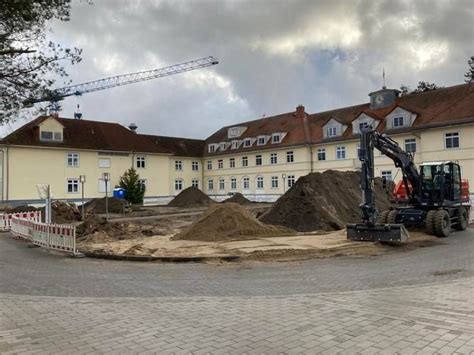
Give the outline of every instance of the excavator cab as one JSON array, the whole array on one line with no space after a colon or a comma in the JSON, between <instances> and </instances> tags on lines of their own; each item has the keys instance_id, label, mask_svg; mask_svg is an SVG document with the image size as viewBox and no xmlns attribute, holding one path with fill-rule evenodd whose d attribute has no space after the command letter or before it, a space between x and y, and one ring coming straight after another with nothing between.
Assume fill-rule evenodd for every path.
<instances>
[{"instance_id":1,"label":"excavator cab","mask_svg":"<svg viewBox=\"0 0 474 355\"><path fill-rule=\"evenodd\" d=\"M432 162L420 164L421 192L420 201L422 206L448 206L454 204L459 204L461 201L461 188L462 184L461 175L461 169L457 163L449 161L450 162Z\"/></svg>"}]
</instances>

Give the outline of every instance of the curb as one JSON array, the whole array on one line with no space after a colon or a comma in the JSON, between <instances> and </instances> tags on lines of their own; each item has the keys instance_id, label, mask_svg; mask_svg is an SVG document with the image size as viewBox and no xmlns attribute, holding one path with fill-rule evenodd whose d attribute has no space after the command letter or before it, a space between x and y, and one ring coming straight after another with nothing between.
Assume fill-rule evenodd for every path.
<instances>
[{"instance_id":1,"label":"curb","mask_svg":"<svg viewBox=\"0 0 474 355\"><path fill-rule=\"evenodd\" d=\"M190 257L182 256L165 256L161 257L153 256L144 256L124 255L106 254L85 252L83 253L86 257L102 259L113 260L125 261L146 262L152 262L157 261L171 263L186 263L193 262L218 261L224 261L231 262L240 261L243 257L231 255L227 256L188 256Z\"/></svg>"}]
</instances>

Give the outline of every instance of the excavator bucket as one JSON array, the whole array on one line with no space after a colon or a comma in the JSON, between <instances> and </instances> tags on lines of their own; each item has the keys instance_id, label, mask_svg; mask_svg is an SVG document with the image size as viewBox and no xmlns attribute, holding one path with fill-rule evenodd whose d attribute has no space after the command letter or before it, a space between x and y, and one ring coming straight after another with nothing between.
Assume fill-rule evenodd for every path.
<instances>
[{"instance_id":1,"label":"excavator bucket","mask_svg":"<svg viewBox=\"0 0 474 355\"><path fill-rule=\"evenodd\" d=\"M363 224L347 224L347 239L355 241L386 242L397 243L402 243L408 241L409 233L403 224L377 224L373 225Z\"/></svg>"}]
</instances>

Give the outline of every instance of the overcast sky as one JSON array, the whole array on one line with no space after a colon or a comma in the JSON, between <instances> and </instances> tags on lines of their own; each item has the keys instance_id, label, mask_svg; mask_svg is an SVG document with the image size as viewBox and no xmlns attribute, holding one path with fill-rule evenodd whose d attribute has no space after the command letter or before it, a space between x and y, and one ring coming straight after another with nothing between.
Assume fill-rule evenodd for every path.
<instances>
[{"instance_id":1,"label":"overcast sky","mask_svg":"<svg viewBox=\"0 0 474 355\"><path fill-rule=\"evenodd\" d=\"M324 1L256 0L142 1L94 0L93 6L78 0L73 5L70 22L54 23L50 37L56 41L83 49L83 61L69 69L70 76L75 84L118 74L157 68L211 55L219 58L219 65L192 72L84 95L81 99L71 98L64 101L61 116L71 117L78 102L86 119L118 122L127 125L132 122L137 123L139 132L152 134L204 138L222 126L294 110L298 104L303 104L309 113L367 102L369 93L382 87L382 68L385 68L387 86L398 88L402 83L414 87L420 79L446 86L463 83L468 58L474 54L474 1L410 0L364 1L336 0ZM3 129L5 134L24 120Z\"/></svg>"}]
</instances>

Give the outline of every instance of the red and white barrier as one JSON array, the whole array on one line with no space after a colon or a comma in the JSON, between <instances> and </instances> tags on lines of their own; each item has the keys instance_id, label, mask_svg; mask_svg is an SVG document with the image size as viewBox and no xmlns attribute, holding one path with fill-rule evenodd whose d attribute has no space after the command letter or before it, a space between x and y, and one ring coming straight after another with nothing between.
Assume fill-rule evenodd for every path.
<instances>
[{"instance_id":1,"label":"red and white barrier","mask_svg":"<svg viewBox=\"0 0 474 355\"><path fill-rule=\"evenodd\" d=\"M32 220L19 218L14 216L11 220L11 231L12 235L29 240L33 244L50 249L68 252L75 254L77 253L76 246L76 231L75 226L69 225L47 224Z\"/></svg>"},{"instance_id":2,"label":"red and white barrier","mask_svg":"<svg viewBox=\"0 0 474 355\"><path fill-rule=\"evenodd\" d=\"M14 217L37 222L41 222L41 211L32 211L30 212L22 212L14 213L0 214L0 231L6 231L10 230L11 226L11 222Z\"/></svg>"}]
</instances>

